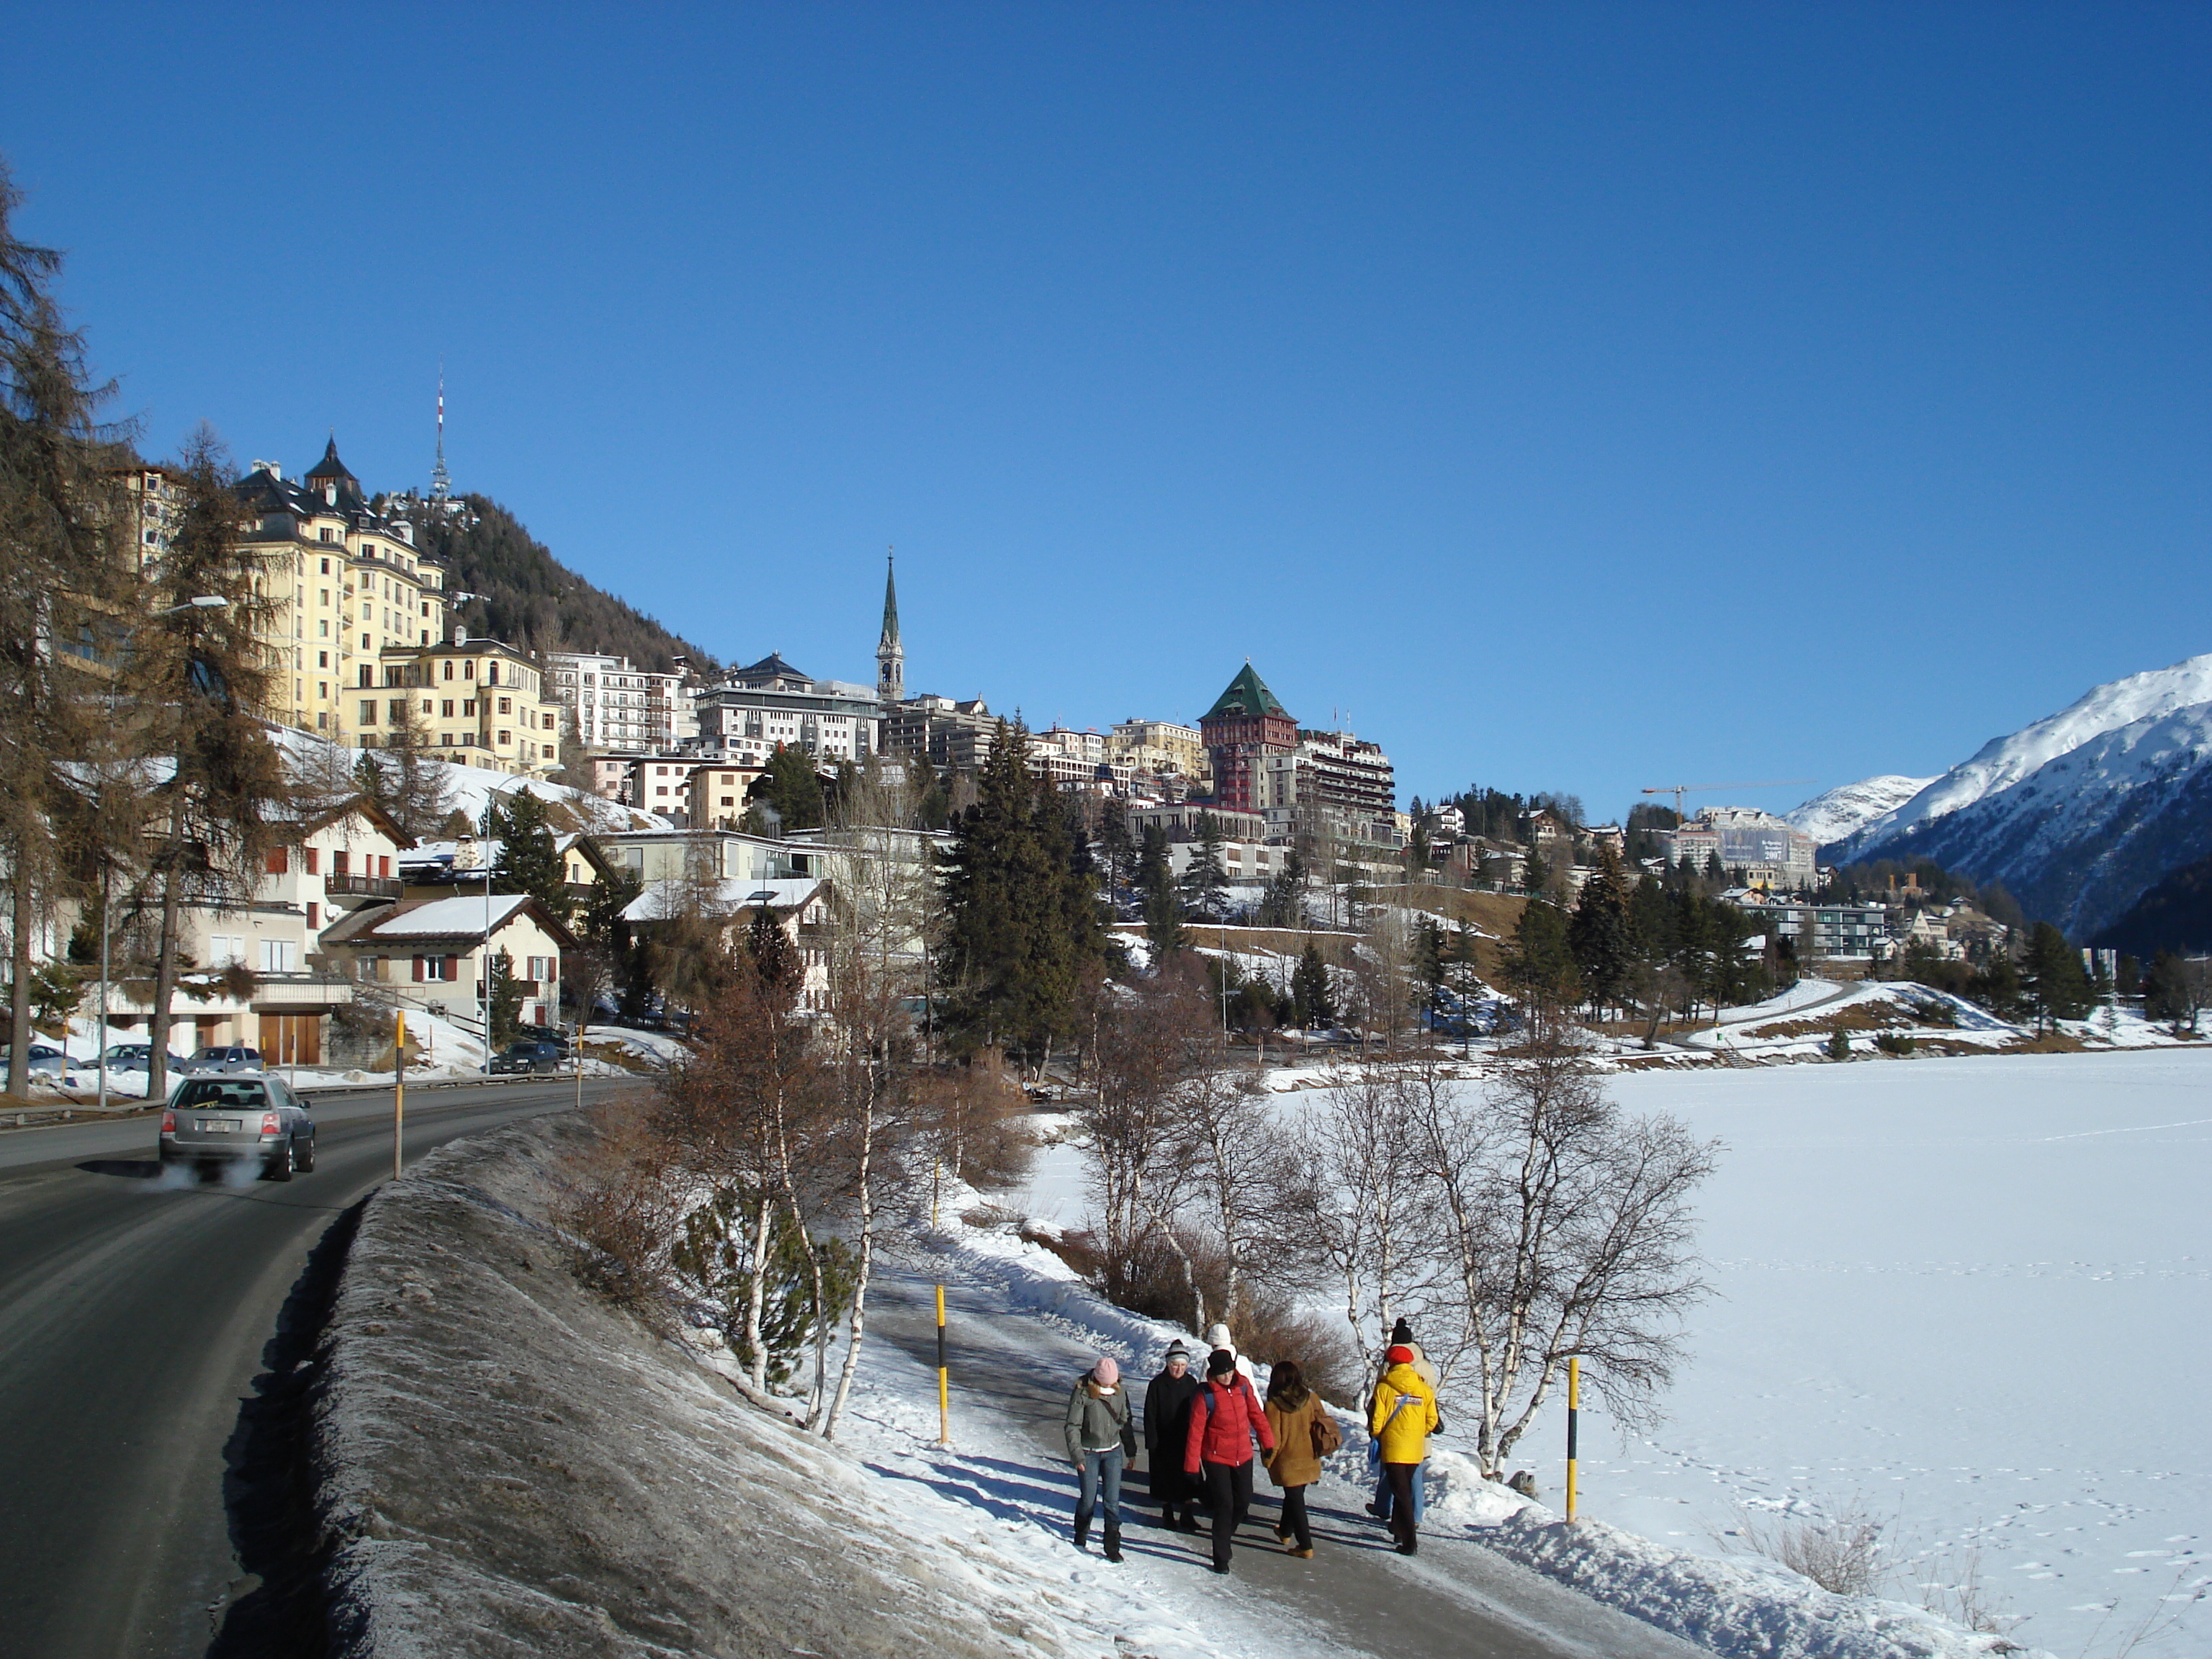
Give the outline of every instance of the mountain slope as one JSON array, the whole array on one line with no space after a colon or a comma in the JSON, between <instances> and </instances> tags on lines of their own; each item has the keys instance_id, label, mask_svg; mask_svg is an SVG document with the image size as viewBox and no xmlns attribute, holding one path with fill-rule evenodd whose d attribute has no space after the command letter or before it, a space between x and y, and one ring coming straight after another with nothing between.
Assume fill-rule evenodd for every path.
<instances>
[{"instance_id":1,"label":"mountain slope","mask_svg":"<svg viewBox=\"0 0 2212 1659\"><path fill-rule=\"evenodd\" d=\"M1881 775L1828 790L1783 815L1784 820L1822 847L1841 840L1875 819L1890 812L1937 781L1933 778L1914 778L1896 775Z\"/></svg>"},{"instance_id":2,"label":"mountain slope","mask_svg":"<svg viewBox=\"0 0 2212 1659\"><path fill-rule=\"evenodd\" d=\"M617 597L599 589L558 562L507 510L483 496L466 496L470 515L449 519L428 514L417 514L416 545L449 561L449 585L482 598L455 607L454 616L471 634L490 635L526 649L562 649L624 655L641 669L668 672L679 655L703 672L719 666L713 657Z\"/></svg>"},{"instance_id":3,"label":"mountain slope","mask_svg":"<svg viewBox=\"0 0 2212 1659\"><path fill-rule=\"evenodd\" d=\"M1844 855L1854 860L1875 855L1877 845L1916 825L1954 813L2018 784L2047 763L2098 738L2140 720L2212 700L2212 653L2095 687L2073 704L2008 736L1990 740L1969 760L1947 772L1904 803L1864 824L1852 837Z\"/></svg>"},{"instance_id":4,"label":"mountain slope","mask_svg":"<svg viewBox=\"0 0 2212 1659\"><path fill-rule=\"evenodd\" d=\"M2126 914L2094 939L2094 945L2130 952L2148 962L2159 950L2174 950L2189 955L2212 951L2212 856L2172 871L2142 896Z\"/></svg>"},{"instance_id":5,"label":"mountain slope","mask_svg":"<svg viewBox=\"0 0 2212 1659\"><path fill-rule=\"evenodd\" d=\"M2100 688L2065 712L1985 747L1972 760L1848 839L1850 859L1925 857L1979 882L2002 881L2031 916L2055 921L2074 938L2089 937L2114 923L2169 872L2212 854L2212 656ZM2097 729L2133 708L2131 718ZM2180 701L2202 686L2204 696Z\"/></svg>"}]
</instances>

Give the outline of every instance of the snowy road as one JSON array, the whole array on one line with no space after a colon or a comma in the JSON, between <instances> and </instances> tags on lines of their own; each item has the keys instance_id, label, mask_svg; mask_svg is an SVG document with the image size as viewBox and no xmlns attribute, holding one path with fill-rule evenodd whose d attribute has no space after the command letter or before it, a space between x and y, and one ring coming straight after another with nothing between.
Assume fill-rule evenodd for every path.
<instances>
[{"instance_id":1,"label":"snowy road","mask_svg":"<svg viewBox=\"0 0 2212 1659\"><path fill-rule=\"evenodd\" d=\"M1365 1492L1326 1479L1311 1497L1317 1552L1310 1562L1287 1556L1273 1541L1276 1496L1259 1471L1253 1520L1239 1538L1231 1579L1219 1582L1206 1571L1207 1538L1164 1532L1139 1474L1127 1482L1127 1565L1116 1570L1096 1557L1095 1585L1135 1600L1155 1598L1188 1611L1222 1637L1221 1616L1258 1625L1252 1652L1332 1651L1394 1656L1464 1655L1474 1659L1687 1659L1698 1650L1639 1621L1604 1607L1462 1539L1425 1536L1420 1557L1410 1561L1394 1553L1381 1527L1361 1511ZM1069 1385L1097 1353L1030 1313L1009 1309L1000 1291L972 1282L947 1285L955 1441L961 1457L944 1471L953 1480L973 1480L980 1465L996 1471L991 1490L977 1495L1065 1538L1073 1504L1073 1473L1064 1459L1060 1425ZM879 1358L910 1375L882 1380L892 1393L910 1394L913 1370L933 1370L935 1335L930 1285L919 1270L894 1268L882 1275L871 1298L872 1339L899 1351Z\"/></svg>"}]
</instances>

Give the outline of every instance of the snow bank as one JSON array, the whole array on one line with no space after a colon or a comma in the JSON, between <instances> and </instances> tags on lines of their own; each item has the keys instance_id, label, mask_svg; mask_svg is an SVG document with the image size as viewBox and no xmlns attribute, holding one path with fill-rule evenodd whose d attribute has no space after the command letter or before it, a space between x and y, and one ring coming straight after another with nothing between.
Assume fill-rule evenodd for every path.
<instances>
[{"instance_id":1,"label":"snow bank","mask_svg":"<svg viewBox=\"0 0 2212 1659\"><path fill-rule=\"evenodd\" d=\"M1115 1639L1067 1597L1067 1571L1048 1583L990 1518L926 1486L884 1479L851 1455L740 1403L693 1359L610 1310L568 1271L562 1239L547 1220L558 1159L588 1131L571 1118L514 1127L437 1152L368 1202L318 1356L324 1377L313 1409L313 1462L335 1653L346 1659L405 1655L659 1656L711 1652L985 1656L1091 1654L1114 1649Z\"/></svg>"},{"instance_id":2,"label":"snow bank","mask_svg":"<svg viewBox=\"0 0 2212 1659\"><path fill-rule=\"evenodd\" d=\"M1572 1523L1538 1505L1528 1504L1471 1529L1486 1545L1572 1588L1730 1659L1984 1659L1984 1656L2033 1653L1995 1634L1970 1632L1923 1609L1870 1596L1836 1596L1784 1567L1754 1558L1713 1559L1666 1547L1586 1517Z\"/></svg>"}]
</instances>

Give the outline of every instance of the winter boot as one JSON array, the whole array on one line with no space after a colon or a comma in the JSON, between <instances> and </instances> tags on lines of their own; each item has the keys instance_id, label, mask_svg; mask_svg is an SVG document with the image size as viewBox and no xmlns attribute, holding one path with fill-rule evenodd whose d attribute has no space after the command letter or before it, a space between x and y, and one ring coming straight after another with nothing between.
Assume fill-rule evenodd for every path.
<instances>
[{"instance_id":1,"label":"winter boot","mask_svg":"<svg viewBox=\"0 0 2212 1659\"><path fill-rule=\"evenodd\" d=\"M1109 1564L1119 1564L1122 1561L1119 1524L1110 1522L1105 1527L1103 1542L1103 1558Z\"/></svg>"},{"instance_id":2,"label":"winter boot","mask_svg":"<svg viewBox=\"0 0 2212 1659\"><path fill-rule=\"evenodd\" d=\"M1076 1520L1073 1529L1073 1540L1076 1548L1086 1549L1090 1531L1090 1520L1087 1516Z\"/></svg>"}]
</instances>

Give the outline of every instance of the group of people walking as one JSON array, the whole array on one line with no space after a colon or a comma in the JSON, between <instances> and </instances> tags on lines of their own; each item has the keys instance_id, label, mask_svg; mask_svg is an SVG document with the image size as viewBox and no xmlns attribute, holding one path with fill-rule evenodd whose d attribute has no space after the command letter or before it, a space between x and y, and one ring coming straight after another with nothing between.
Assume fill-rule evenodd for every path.
<instances>
[{"instance_id":1,"label":"group of people walking","mask_svg":"<svg viewBox=\"0 0 2212 1659\"><path fill-rule=\"evenodd\" d=\"M1290 1555L1310 1559L1315 1552L1305 1493L1342 1440L1335 1418L1291 1359L1273 1365L1263 1402L1256 1389L1253 1367L1238 1352L1225 1324L1207 1328L1203 1376L1193 1370L1193 1351L1176 1341L1146 1389L1140 1421L1152 1493L1166 1529L1196 1533L1201 1508L1211 1516L1212 1571L1229 1573L1235 1535L1249 1517L1256 1461L1282 1493L1275 1539ZM1368 1511L1388 1523L1400 1553L1416 1554L1427 1437L1440 1426L1435 1370L1425 1364L1402 1319L1395 1328L1367 1410L1371 1460L1379 1460L1380 1480ZM1115 1358L1105 1357L1076 1381L1066 1412L1066 1449L1079 1474L1073 1537L1078 1548L1088 1547L1093 1518L1103 1515L1104 1559L1121 1561L1121 1477L1139 1450L1139 1422Z\"/></svg>"}]
</instances>

